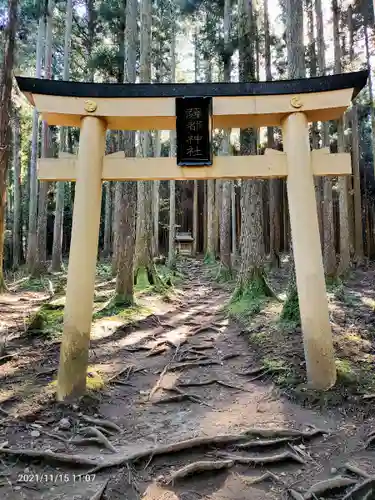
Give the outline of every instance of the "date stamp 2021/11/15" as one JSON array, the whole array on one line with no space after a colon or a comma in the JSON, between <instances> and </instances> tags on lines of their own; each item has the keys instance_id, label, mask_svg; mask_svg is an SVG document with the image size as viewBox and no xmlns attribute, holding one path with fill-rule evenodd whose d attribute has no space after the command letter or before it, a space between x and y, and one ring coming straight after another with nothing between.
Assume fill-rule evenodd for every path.
<instances>
[{"instance_id":1,"label":"date stamp 2021/11/15","mask_svg":"<svg viewBox=\"0 0 375 500\"><path fill-rule=\"evenodd\" d=\"M96 474L83 474L61 473L49 474L45 473L41 474L36 474L28 472L24 472L17 475L17 483L50 483L54 484L59 483L90 483L95 481Z\"/></svg>"}]
</instances>

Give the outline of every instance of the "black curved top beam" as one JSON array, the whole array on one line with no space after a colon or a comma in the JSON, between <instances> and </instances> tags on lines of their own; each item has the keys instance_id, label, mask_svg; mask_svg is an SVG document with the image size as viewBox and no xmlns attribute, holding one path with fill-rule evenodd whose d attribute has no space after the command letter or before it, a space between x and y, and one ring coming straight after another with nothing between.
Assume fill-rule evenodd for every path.
<instances>
[{"instance_id":1,"label":"black curved top beam","mask_svg":"<svg viewBox=\"0 0 375 500\"><path fill-rule=\"evenodd\" d=\"M170 83L158 84L117 84L74 82L58 80L50 80L20 77L16 77L19 88L22 92L47 95L53 95L67 97L102 98L146 98L169 97L187 97L210 96L214 97L229 96L270 95L296 94L331 91L353 88L353 98L359 93L366 84L368 76L368 70L363 71L301 79L246 83L188 83L174 84Z\"/></svg>"}]
</instances>

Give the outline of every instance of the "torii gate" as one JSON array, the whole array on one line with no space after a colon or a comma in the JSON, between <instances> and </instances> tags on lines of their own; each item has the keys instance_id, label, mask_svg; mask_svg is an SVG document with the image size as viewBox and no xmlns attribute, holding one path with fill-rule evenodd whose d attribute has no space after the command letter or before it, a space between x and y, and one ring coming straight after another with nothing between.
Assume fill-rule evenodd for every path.
<instances>
[{"instance_id":1,"label":"torii gate","mask_svg":"<svg viewBox=\"0 0 375 500\"><path fill-rule=\"evenodd\" d=\"M328 148L310 152L308 122L340 119L351 101L366 84L368 71L351 73L306 79L251 83L151 84L105 84L56 81L18 77L17 82L20 89L49 125L81 127L78 157L63 154L59 159L41 158L38 167L38 179L46 181L76 181L76 185L63 333L60 357L57 397L62 400L82 395L85 390L91 325L101 204L102 181L197 179L286 178L298 293L308 380L315 389L326 389L335 384L336 376L318 224L313 175L351 175L351 162L349 153L329 154ZM178 162L173 158L125 158L123 153L105 155L105 129L126 130L171 130L177 128L180 143ZM222 156L211 158L210 123L216 129L282 126L284 153L266 149L265 156ZM197 99L203 113L206 132L205 157L189 163L181 138L183 128L178 108L185 108L180 97ZM206 104L199 101L199 96L206 96Z\"/></svg>"}]
</instances>

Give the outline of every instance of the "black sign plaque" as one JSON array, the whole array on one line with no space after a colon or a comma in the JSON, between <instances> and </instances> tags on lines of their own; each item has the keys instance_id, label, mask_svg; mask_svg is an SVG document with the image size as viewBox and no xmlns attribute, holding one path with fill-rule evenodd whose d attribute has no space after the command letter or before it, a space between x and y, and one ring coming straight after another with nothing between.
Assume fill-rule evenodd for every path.
<instances>
[{"instance_id":1,"label":"black sign plaque","mask_svg":"<svg viewBox=\"0 0 375 500\"><path fill-rule=\"evenodd\" d=\"M177 162L178 166L208 166L212 165L212 97L178 97L176 100L176 129L177 151Z\"/></svg>"}]
</instances>

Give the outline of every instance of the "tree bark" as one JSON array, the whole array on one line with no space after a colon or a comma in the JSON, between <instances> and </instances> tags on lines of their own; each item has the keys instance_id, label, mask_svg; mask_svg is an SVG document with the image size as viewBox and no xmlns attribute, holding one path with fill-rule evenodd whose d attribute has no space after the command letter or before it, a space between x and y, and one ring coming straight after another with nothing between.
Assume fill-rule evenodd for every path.
<instances>
[{"instance_id":1,"label":"tree bark","mask_svg":"<svg viewBox=\"0 0 375 500\"><path fill-rule=\"evenodd\" d=\"M136 248L135 283L140 269L145 269L147 276L150 285L160 286L161 282L160 277L157 275L156 270L152 257L153 222L152 217L152 181L138 181L137 204ZM140 8L141 16L140 45L140 81L148 84L151 80L151 38L152 16L152 4L151 0L141 0ZM141 132L141 152L142 156L149 156L150 148L150 136L149 132Z\"/></svg>"},{"instance_id":2,"label":"tree bark","mask_svg":"<svg viewBox=\"0 0 375 500\"><path fill-rule=\"evenodd\" d=\"M353 104L351 112L351 142L352 164L353 172L354 210L354 239L355 261L357 266L362 265L364 261L363 229L362 216L362 199L361 188L360 169L359 132L358 109L357 104ZM348 12L349 48L350 61L354 61L354 38L353 15L353 10L352 5L348 5Z\"/></svg>"},{"instance_id":3,"label":"tree bark","mask_svg":"<svg viewBox=\"0 0 375 500\"><path fill-rule=\"evenodd\" d=\"M269 290L265 282L263 273L264 255L263 218L262 181L256 180L241 180L241 265L237 280L236 288L232 300L240 299L247 294L264 296L269 295ZM239 69L240 81L250 81L256 78L255 44L256 32L255 17L252 3L241 0L239 4ZM242 155L256 154L257 149L256 138L256 131L252 129L241 130L240 141Z\"/></svg>"},{"instance_id":4,"label":"tree bark","mask_svg":"<svg viewBox=\"0 0 375 500\"><path fill-rule=\"evenodd\" d=\"M13 269L18 269L21 263L22 248L21 237L21 204L22 200L21 183L21 156L20 158L21 150L21 135L19 109L14 108L13 117L14 115L13 142L13 157L14 179L14 198L13 221Z\"/></svg>"},{"instance_id":5,"label":"tree bark","mask_svg":"<svg viewBox=\"0 0 375 500\"><path fill-rule=\"evenodd\" d=\"M135 243L136 212L137 194L137 187L135 182L122 182L117 185L118 204L119 208L116 242L117 251L116 302L125 305L130 305L134 303L134 265ZM137 30L137 0L127 0L125 14L125 52L124 77L125 83L135 83L136 79ZM135 157L135 132L128 131L124 133L124 144L125 156Z\"/></svg>"},{"instance_id":6,"label":"tree bark","mask_svg":"<svg viewBox=\"0 0 375 500\"><path fill-rule=\"evenodd\" d=\"M12 74L14 63L16 34L18 18L18 0L9 0L8 5L8 22L6 32L4 55L0 78L0 293L3 293L6 289L3 271L4 247L5 223L6 187L6 183L9 155L9 147L10 139L9 135L10 129L9 125L11 108L12 78Z\"/></svg>"},{"instance_id":7,"label":"tree bark","mask_svg":"<svg viewBox=\"0 0 375 500\"><path fill-rule=\"evenodd\" d=\"M28 272L32 273L36 265L37 251L37 228L38 206L38 188L37 169L38 147L39 123L38 119L39 115L35 107L33 108L31 150L30 167L30 185L29 208L29 216L27 256L27 262ZM39 20L36 50L36 78L40 78L42 71L43 45L45 30L45 23L44 16L41 12Z\"/></svg>"},{"instance_id":8,"label":"tree bark","mask_svg":"<svg viewBox=\"0 0 375 500\"><path fill-rule=\"evenodd\" d=\"M306 74L306 70L304 53L303 10L303 3L299 0L287 0L286 5L286 34L287 52L288 74L289 78L293 79L298 78L304 78ZM292 234L291 230L289 233L290 257L290 272L287 297L281 315L282 319L298 322L300 318L298 295L296 281Z\"/></svg>"},{"instance_id":9,"label":"tree bark","mask_svg":"<svg viewBox=\"0 0 375 500\"><path fill-rule=\"evenodd\" d=\"M354 190L354 205L355 227L355 257L357 265L361 265L364 260L363 229L362 216L362 201L360 173L359 158L359 131L358 112L357 105L354 105L352 111L352 162L353 168Z\"/></svg>"},{"instance_id":10,"label":"tree bark","mask_svg":"<svg viewBox=\"0 0 375 500\"><path fill-rule=\"evenodd\" d=\"M269 193L269 206L270 256L271 264L279 267L280 263L280 232L281 228L280 211L280 179L268 179ZM271 47L270 34L269 17L268 0L264 0L264 20L265 42L265 61L266 81L272 81L271 63ZM267 147L271 149L274 148L274 131L273 127L267 127Z\"/></svg>"},{"instance_id":11,"label":"tree bark","mask_svg":"<svg viewBox=\"0 0 375 500\"><path fill-rule=\"evenodd\" d=\"M195 256L197 255L198 241L198 187L198 181L194 179L193 198L193 255Z\"/></svg>"},{"instance_id":12,"label":"tree bark","mask_svg":"<svg viewBox=\"0 0 375 500\"><path fill-rule=\"evenodd\" d=\"M103 255L104 258L109 258L111 251L111 239L112 223L111 225L112 217L112 182L108 181L104 183L105 195L105 204L104 227L104 232Z\"/></svg>"},{"instance_id":13,"label":"tree bark","mask_svg":"<svg viewBox=\"0 0 375 500\"><path fill-rule=\"evenodd\" d=\"M348 205L348 185L346 176L338 176L339 200L339 213L340 235L340 260L338 269L338 273L341 275L346 273L350 266L350 238L348 218L349 218ZM340 13L337 0L332 0L333 24L334 51L335 63L335 73L342 73L340 38L340 29L339 25ZM337 120L337 151L341 153L345 152L344 131L344 123L343 119Z\"/></svg>"},{"instance_id":14,"label":"tree bark","mask_svg":"<svg viewBox=\"0 0 375 500\"><path fill-rule=\"evenodd\" d=\"M176 265L176 250L175 246L176 226L176 181L172 179L169 183L169 222L168 245L168 266L170 269L174 269ZM171 60L171 76L170 74L171 83L174 83L176 79L176 22L174 18L174 13L171 13L173 26L172 27L171 52L170 56ZM170 156L175 158L176 152L176 135L175 131L170 131Z\"/></svg>"},{"instance_id":15,"label":"tree bark","mask_svg":"<svg viewBox=\"0 0 375 500\"><path fill-rule=\"evenodd\" d=\"M322 180L323 186L323 260L326 276L333 277L336 273L336 269L335 232L333 216L333 206L332 179L325 175ZM321 0L315 0L315 7L317 31L318 70L320 75L324 75L326 72L325 51L324 32L322 5ZM322 147L330 147L329 132L329 125L326 121L321 124Z\"/></svg>"},{"instance_id":16,"label":"tree bark","mask_svg":"<svg viewBox=\"0 0 375 500\"><path fill-rule=\"evenodd\" d=\"M50 182L41 181L40 184L38 206L37 244L36 264L32 272L32 276L39 276L47 270L47 224L48 202L48 194L50 187ZM51 79L52 75L52 35L53 13L55 4L54 0L48 0L46 19L46 36L45 59L45 79ZM52 157L52 142L51 131L47 123L43 120L42 127L42 157Z\"/></svg>"},{"instance_id":17,"label":"tree bark","mask_svg":"<svg viewBox=\"0 0 375 500\"><path fill-rule=\"evenodd\" d=\"M60 271L62 268L62 252L63 230L64 210L65 182L57 182L56 191L56 203L54 227L53 244L52 254L51 271L56 272ZM71 48L72 20L73 10L73 0L67 0L66 10L65 27L64 56L63 81L69 81L69 63ZM60 152L63 152L67 146L66 142L67 129L61 126L60 131Z\"/></svg>"},{"instance_id":18,"label":"tree bark","mask_svg":"<svg viewBox=\"0 0 375 500\"><path fill-rule=\"evenodd\" d=\"M215 180L207 180L207 201L206 205L207 213L207 247L206 251L205 260L210 263L215 261L216 257L215 248L215 219L214 215L215 201Z\"/></svg>"}]
</instances>

